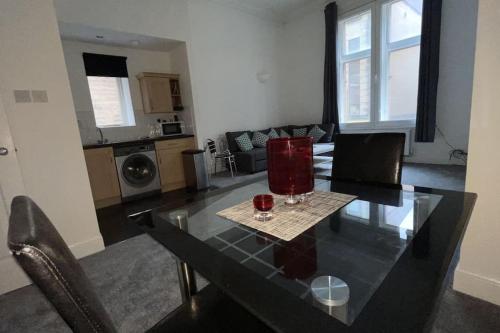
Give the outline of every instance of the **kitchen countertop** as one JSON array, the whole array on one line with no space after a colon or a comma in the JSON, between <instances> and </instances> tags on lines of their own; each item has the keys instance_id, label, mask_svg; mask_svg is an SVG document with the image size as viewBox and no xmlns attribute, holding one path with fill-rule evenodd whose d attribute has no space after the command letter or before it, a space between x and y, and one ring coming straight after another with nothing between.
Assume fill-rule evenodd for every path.
<instances>
[{"instance_id":1,"label":"kitchen countertop","mask_svg":"<svg viewBox=\"0 0 500 333\"><path fill-rule=\"evenodd\" d=\"M83 145L83 149L89 149L109 147L121 147L130 145L141 144L146 144L153 143L156 141L172 140L186 138L194 137L194 135L188 134L181 134L183 135L167 136L163 136L152 138L148 138L132 140L123 141L109 142L101 144L97 143Z\"/></svg>"}]
</instances>

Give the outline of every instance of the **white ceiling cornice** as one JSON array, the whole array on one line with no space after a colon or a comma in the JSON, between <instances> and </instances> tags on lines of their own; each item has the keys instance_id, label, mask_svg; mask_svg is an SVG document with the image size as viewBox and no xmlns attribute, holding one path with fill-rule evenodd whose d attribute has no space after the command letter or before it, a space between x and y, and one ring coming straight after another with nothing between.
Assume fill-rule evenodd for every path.
<instances>
[{"instance_id":1,"label":"white ceiling cornice","mask_svg":"<svg viewBox=\"0 0 500 333\"><path fill-rule=\"evenodd\" d=\"M289 12L283 19L283 23L288 23L294 20L298 19L307 15L312 12L317 11L323 11L325 7L328 3L332 2L334 0L310 0L310 2L305 5L298 8L294 10Z\"/></svg>"},{"instance_id":2,"label":"white ceiling cornice","mask_svg":"<svg viewBox=\"0 0 500 333\"><path fill-rule=\"evenodd\" d=\"M264 20L269 21L276 24L283 24L283 18L274 12L270 10L266 10L266 9L250 5L245 5L242 1L226 0L207 0L216 4L217 4L235 9L258 17Z\"/></svg>"},{"instance_id":3,"label":"white ceiling cornice","mask_svg":"<svg viewBox=\"0 0 500 333\"><path fill-rule=\"evenodd\" d=\"M242 11L268 21L279 24L284 24L293 18L297 18L313 10L320 8L333 0L252 0L209 0L210 2Z\"/></svg>"}]
</instances>

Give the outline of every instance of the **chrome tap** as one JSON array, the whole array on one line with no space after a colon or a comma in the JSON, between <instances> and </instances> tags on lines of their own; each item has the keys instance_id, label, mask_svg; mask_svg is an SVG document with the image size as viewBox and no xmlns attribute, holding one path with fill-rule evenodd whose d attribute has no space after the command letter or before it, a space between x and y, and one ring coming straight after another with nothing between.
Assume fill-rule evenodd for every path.
<instances>
[{"instance_id":1,"label":"chrome tap","mask_svg":"<svg viewBox=\"0 0 500 333\"><path fill-rule=\"evenodd\" d=\"M101 129L97 127L97 130L100 136L100 140L96 141L99 143L97 144L102 144L107 143L108 140L106 139L104 139L103 133Z\"/></svg>"}]
</instances>

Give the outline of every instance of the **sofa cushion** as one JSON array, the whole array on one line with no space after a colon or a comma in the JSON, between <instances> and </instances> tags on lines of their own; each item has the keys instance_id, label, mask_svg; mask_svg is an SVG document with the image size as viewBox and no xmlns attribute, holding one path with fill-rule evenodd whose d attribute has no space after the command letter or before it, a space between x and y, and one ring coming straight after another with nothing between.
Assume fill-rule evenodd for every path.
<instances>
[{"instance_id":1,"label":"sofa cushion","mask_svg":"<svg viewBox=\"0 0 500 333\"><path fill-rule=\"evenodd\" d=\"M307 136L314 138L313 139L313 143L318 143L321 138L326 134L326 131L323 130L316 125L315 125L308 131Z\"/></svg>"},{"instance_id":2,"label":"sofa cushion","mask_svg":"<svg viewBox=\"0 0 500 333\"><path fill-rule=\"evenodd\" d=\"M282 129L280 131L280 138L289 138L290 136L290 134L286 131Z\"/></svg>"},{"instance_id":3,"label":"sofa cushion","mask_svg":"<svg viewBox=\"0 0 500 333\"><path fill-rule=\"evenodd\" d=\"M265 148L256 148L251 151L254 154L256 162L257 161L262 160L266 160L267 158L267 149Z\"/></svg>"},{"instance_id":4,"label":"sofa cushion","mask_svg":"<svg viewBox=\"0 0 500 333\"><path fill-rule=\"evenodd\" d=\"M278 138L280 137L278 133L275 128L271 128L268 134L269 139L273 139Z\"/></svg>"},{"instance_id":5,"label":"sofa cushion","mask_svg":"<svg viewBox=\"0 0 500 333\"><path fill-rule=\"evenodd\" d=\"M304 128L297 128L293 129L293 137L302 137L306 136L307 132L307 127L302 127Z\"/></svg>"},{"instance_id":6,"label":"sofa cushion","mask_svg":"<svg viewBox=\"0 0 500 333\"><path fill-rule=\"evenodd\" d=\"M235 132L226 132L226 136L228 148L231 152L235 152L240 151L238 144L237 144L235 139L245 133L247 133L250 137L251 133L250 131L237 131Z\"/></svg>"},{"instance_id":7,"label":"sofa cushion","mask_svg":"<svg viewBox=\"0 0 500 333\"><path fill-rule=\"evenodd\" d=\"M333 142L333 138L334 134L335 124L331 123L329 124L312 124L308 125L308 131L309 131L315 126L317 126L322 130L326 132L324 136L317 142L320 143L328 143Z\"/></svg>"},{"instance_id":8,"label":"sofa cushion","mask_svg":"<svg viewBox=\"0 0 500 333\"><path fill-rule=\"evenodd\" d=\"M252 138L252 145L255 147L259 147L261 148L266 147L266 143L269 139L269 136L261 132L254 132Z\"/></svg>"},{"instance_id":9,"label":"sofa cushion","mask_svg":"<svg viewBox=\"0 0 500 333\"><path fill-rule=\"evenodd\" d=\"M246 152L251 150L254 148L251 140L248 134L249 133L243 133L243 134L235 138L235 140L239 148L242 152Z\"/></svg>"},{"instance_id":10,"label":"sofa cushion","mask_svg":"<svg viewBox=\"0 0 500 333\"><path fill-rule=\"evenodd\" d=\"M253 149L248 151L242 152L237 152L236 151L235 156L240 157L244 157L245 160L249 163L254 163L254 161L265 160L267 159L267 149L265 148L255 148Z\"/></svg>"}]
</instances>

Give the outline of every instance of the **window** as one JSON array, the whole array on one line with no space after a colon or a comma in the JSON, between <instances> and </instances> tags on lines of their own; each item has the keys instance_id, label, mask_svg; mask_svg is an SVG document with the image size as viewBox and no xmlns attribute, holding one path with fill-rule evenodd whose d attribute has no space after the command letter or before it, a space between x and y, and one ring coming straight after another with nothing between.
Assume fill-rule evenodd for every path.
<instances>
[{"instance_id":1,"label":"window","mask_svg":"<svg viewBox=\"0 0 500 333\"><path fill-rule=\"evenodd\" d=\"M385 1L379 0L369 7L357 11L340 20L338 28L339 58L339 114L341 123L345 126L372 127L414 123L416 116L419 68L422 0L403 0Z\"/></svg>"},{"instance_id":2,"label":"window","mask_svg":"<svg viewBox=\"0 0 500 333\"><path fill-rule=\"evenodd\" d=\"M87 76L96 124L97 128L110 127L135 126L135 120L131 100L128 78L113 77Z\"/></svg>"},{"instance_id":3,"label":"window","mask_svg":"<svg viewBox=\"0 0 500 333\"><path fill-rule=\"evenodd\" d=\"M130 92L126 62L127 57L87 53L83 53L83 59L92 102L95 120L97 128L112 127L135 126L135 121Z\"/></svg>"},{"instance_id":4,"label":"window","mask_svg":"<svg viewBox=\"0 0 500 333\"><path fill-rule=\"evenodd\" d=\"M341 40L340 72L341 106L341 112L340 116L341 122L347 123L362 122L366 122L370 121L370 98L371 89L370 85L371 69L371 12L369 11L349 18L343 21L339 29Z\"/></svg>"}]
</instances>

